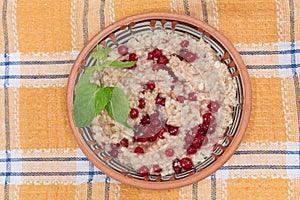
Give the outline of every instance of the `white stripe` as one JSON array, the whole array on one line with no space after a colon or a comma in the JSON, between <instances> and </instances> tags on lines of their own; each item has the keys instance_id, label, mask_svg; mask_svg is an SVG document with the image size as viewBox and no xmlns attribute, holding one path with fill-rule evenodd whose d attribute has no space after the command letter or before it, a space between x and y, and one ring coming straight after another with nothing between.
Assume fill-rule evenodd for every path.
<instances>
[{"instance_id":1,"label":"white stripe","mask_svg":"<svg viewBox=\"0 0 300 200\"><path fill-rule=\"evenodd\" d=\"M215 174L216 174L216 179L220 179L227 180L229 177L229 170L217 170ZM228 167L228 162L224 164L223 167Z\"/></svg>"},{"instance_id":2,"label":"white stripe","mask_svg":"<svg viewBox=\"0 0 300 200\"><path fill-rule=\"evenodd\" d=\"M5 74L5 70L6 66L2 66L4 65L0 66L0 76L11 75L20 75L20 65L9 65L9 74ZM16 79L18 78L14 79L9 79L7 87L15 87L19 88L20 86L20 79ZM7 56L9 56L9 62L19 62L20 60L20 54L18 53L11 53ZM0 62L5 62L4 54L0 54ZM5 81L4 79L0 79L0 87L4 87L4 83Z\"/></svg>"},{"instance_id":3,"label":"white stripe","mask_svg":"<svg viewBox=\"0 0 300 200\"><path fill-rule=\"evenodd\" d=\"M286 165L289 166L300 166L299 155L300 154L287 154L286 157ZM287 169L287 176L291 179L298 179L300 178L300 174L299 169ZM288 142L286 143L287 147L287 151L299 151L300 149L300 143L294 142Z\"/></svg>"}]
</instances>

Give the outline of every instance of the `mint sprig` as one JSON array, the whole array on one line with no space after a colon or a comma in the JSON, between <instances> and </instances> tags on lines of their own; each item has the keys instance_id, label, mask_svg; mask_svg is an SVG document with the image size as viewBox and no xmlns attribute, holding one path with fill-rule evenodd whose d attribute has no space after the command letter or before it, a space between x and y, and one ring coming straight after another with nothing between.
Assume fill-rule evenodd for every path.
<instances>
[{"instance_id":1,"label":"mint sprig","mask_svg":"<svg viewBox=\"0 0 300 200\"><path fill-rule=\"evenodd\" d=\"M133 61L124 62L120 61L115 61L107 60L108 55L113 50L110 48L104 48L98 44L96 47L96 52L92 52L90 56L96 59L96 66L87 67L77 83L75 87L75 99L73 105L73 114L75 123L77 127L85 127L91 124L92 120L97 116L105 109L106 109L111 118L128 128L133 128L128 125L127 120L130 111L130 107L126 95L120 88L116 87L105 87L101 85L94 84L90 82L90 78L96 70L100 71L107 67L127 68L132 66L137 62Z\"/></svg>"}]
</instances>

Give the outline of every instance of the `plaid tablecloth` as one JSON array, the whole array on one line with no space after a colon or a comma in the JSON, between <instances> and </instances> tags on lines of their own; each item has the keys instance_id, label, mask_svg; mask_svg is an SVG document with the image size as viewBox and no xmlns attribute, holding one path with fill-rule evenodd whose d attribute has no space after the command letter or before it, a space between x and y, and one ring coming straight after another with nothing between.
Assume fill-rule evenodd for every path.
<instances>
[{"instance_id":1,"label":"plaid tablecloth","mask_svg":"<svg viewBox=\"0 0 300 200\"><path fill-rule=\"evenodd\" d=\"M0 0L0 174L0 199L106 199L152 199L260 199L267 200L300 199L300 136L299 132L300 120L300 0L227 0L130 0L7 0ZM250 74L253 93L253 108L249 126L241 146L231 159L218 171L204 180L189 186L171 190L153 191L139 189L119 183L104 174L89 162L78 147L69 127L66 112L66 87L68 75L75 59L84 44L97 32L113 22L129 15L151 11L161 11L183 13L204 21L216 28L229 38L242 55Z\"/></svg>"}]
</instances>

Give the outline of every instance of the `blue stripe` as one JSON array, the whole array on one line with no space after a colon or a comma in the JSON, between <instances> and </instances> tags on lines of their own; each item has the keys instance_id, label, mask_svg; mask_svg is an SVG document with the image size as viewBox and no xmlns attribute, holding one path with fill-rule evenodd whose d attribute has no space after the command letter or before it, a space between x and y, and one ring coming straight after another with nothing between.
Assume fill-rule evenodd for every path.
<instances>
[{"instance_id":1,"label":"blue stripe","mask_svg":"<svg viewBox=\"0 0 300 200\"><path fill-rule=\"evenodd\" d=\"M87 161L89 160L85 157L58 157L50 158L34 157L26 158L22 157L24 158L14 158L4 159L0 159L0 163L3 162L41 162L60 161ZM286 155L296 155L300 154L300 151L293 151L275 150L250 150L246 151L237 151L236 150L235 155L245 155L264 154L281 155L279 154Z\"/></svg>"},{"instance_id":2,"label":"blue stripe","mask_svg":"<svg viewBox=\"0 0 300 200\"><path fill-rule=\"evenodd\" d=\"M90 161L89 164L89 170L88 183L87 194L87 198L88 200L92 199L92 183L94 171L94 166Z\"/></svg>"},{"instance_id":3,"label":"blue stripe","mask_svg":"<svg viewBox=\"0 0 300 200\"><path fill-rule=\"evenodd\" d=\"M47 65L66 64L72 64L76 61L74 60L59 60L55 61L10 61L0 62L0 66L11 65ZM279 55L286 54L293 54L300 53L300 49L295 49L291 50L273 51L240 51L239 53L242 55L276 55L281 54Z\"/></svg>"},{"instance_id":4,"label":"blue stripe","mask_svg":"<svg viewBox=\"0 0 300 200\"><path fill-rule=\"evenodd\" d=\"M0 159L0 162L43 162L60 161L87 161L89 160L85 157L64 157L48 158L35 157L37 158L32 157L34 158L14 158L4 159Z\"/></svg>"},{"instance_id":5,"label":"blue stripe","mask_svg":"<svg viewBox=\"0 0 300 200\"><path fill-rule=\"evenodd\" d=\"M239 53L242 55L276 55L293 54L300 53L300 49L292 49L290 50L271 51L240 51Z\"/></svg>"},{"instance_id":6,"label":"blue stripe","mask_svg":"<svg viewBox=\"0 0 300 200\"><path fill-rule=\"evenodd\" d=\"M105 200L109 200L109 196L110 186L110 177L108 176L106 176L105 181Z\"/></svg>"},{"instance_id":7,"label":"blue stripe","mask_svg":"<svg viewBox=\"0 0 300 200\"><path fill-rule=\"evenodd\" d=\"M90 171L89 175L88 182L92 182L93 178L94 166L92 163L93 162L89 162L89 173Z\"/></svg>"},{"instance_id":8,"label":"blue stripe","mask_svg":"<svg viewBox=\"0 0 300 200\"><path fill-rule=\"evenodd\" d=\"M89 173L93 173L94 177L96 175L106 175L101 171L95 171L91 172L85 171L79 171L75 172L0 172L0 176L9 176L7 177L16 176L76 176L85 176L91 174Z\"/></svg>"},{"instance_id":9,"label":"blue stripe","mask_svg":"<svg viewBox=\"0 0 300 200\"><path fill-rule=\"evenodd\" d=\"M102 31L105 27L105 13L104 15L105 11L105 0L101 0L100 11L99 10L100 18L100 28Z\"/></svg>"},{"instance_id":10,"label":"blue stripe","mask_svg":"<svg viewBox=\"0 0 300 200\"><path fill-rule=\"evenodd\" d=\"M7 0L3 0L2 15L2 24L3 28L4 42L4 51L6 55L9 51L9 43L8 34L7 17Z\"/></svg>"},{"instance_id":11,"label":"blue stripe","mask_svg":"<svg viewBox=\"0 0 300 200\"><path fill-rule=\"evenodd\" d=\"M295 68L292 68L292 71L294 83L296 98L296 104L298 123L298 133L300 133L300 88L298 76L296 68L298 64L296 62L296 58L295 54L292 54L291 57L291 62L294 67L295 65ZM291 49L292 51L295 50L295 18L294 14L295 11L294 4L293 0L291 0L289 1L290 13L290 31L291 45ZM300 147L300 134L298 134L299 136L298 140L299 144L299 149ZM300 160L300 153L298 159Z\"/></svg>"},{"instance_id":12,"label":"blue stripe","mask_svg":"<svg viewBox=\"0 0 300 200\"><path fill-rule=\"evenodd\" d=\"M192 185L192 199L195 200L193 199L198 199L198 183L197 182L193 184Z\"/></svg>"},{"instance_id":13,"label":"blue stripe","mask_svg":"<svg viewBox=\"0 0 300 200\"><path fill-rule=\"evenodd\" d=\"M206 0L201 0L203 15L203 22L204 20L207 24L208 22L208 14L207 9Z\"/></svg>"},{"instance_id":14,"label":"blue stripe","mask_svg":"<svg viewBox=\"0 0 300 200\"><path fill-rule=\"evenodd\" d=\"M216 175L214 172L211 176L211 199L214 200L216 199Z\"/></svg>"},{"instance_id":15,"label":"blue stripe","mask_svg":"<svg viewBox=\"0 0 300 200\"><path fill-rule=\"evenodd\" d=\"M0 66L11 65L47 65L66 64L72 64L76 61L74 60L59 60L55 61L10 61L0 62ZM300 53L300 49L292 49L294 50L290 50L272 51L240 51L239 53L242 55L276 55L281 54L279 55L289 54L293 54Z\"/></svg>"},{"instance_id":16,"label":"blue stripe","mask_svg":"<svg viewBox=\"0 0 300 200\"><path fill-rule=\"evenodd\" d=\"M276 169L293 170L298 170L300 169L300 165L291 165L287 166L281 165L242 165L236 165L234 166L224 166L219 169L224 170L242 170L259 169Z\"/></svg>"},{"instance_id":17,"label":"blue stripe","mask_svg":"<svg viewBox=\"0 0 300 200\"><path fill-rule=\"evenodd\" d=\"M183 4L185 13L186 15L190 15L189 5L188 0L183 0Z\"/></svg>"},{"instance_id":18,"label":"blue stripe","mask_svg":"<svg viewBox=\"0 0 300 200\"><path fill-rule=\"evenodd\" d=\"M89 175L88 180L87 195L87 199L92 199L93 191L93 181L92 183L93 179L94 171L94 166L92 162L89 162Z\"/></svg>"},{"instance_id":19,"label":"blue stripe","mask_svg":"<svg viewBox=\"0 0 300 200\"><path fill-rule=\"evenodd\" d=\"M48 65L65 64L73 64L75 60L59 60L57 61L10 61L0 62L0 66L11 65Z\"/></svg>"},{"instance_id":20,"label":"blue stripe","mask_svg":"<svg viewBox=\"0 0 300 200\"><path fill-rule=\"evenodd\" d=\"M5 176L4 194L6 196L3 198L8 200L9 198L9 191L10 177L9 173L11 173L11 162L6 162L6 172L4 176ZM9 159L11 155L10 156L10 151L8 150L6 150L6 159Z\"/></svg>"},{"instance_id":21,"label":"blue stripe","mask_svg":"<svg viewBox=\"0 0 300 200\"><path fill-rule=\"evenodd\" d=\"M88 14L89 4L89 0L85 0L84 2L83 17L82 21L83 23L83 35L84 43L85 45L88 41L88 37L89 39L88 34L89 36L88 31L88 19L87 21Z\"/></svg>"},{"instance_id":22,"label":"blue stripe","mask_svg":"<svg viewBox=\"0 0 300 200\"><path fill-rule=\"evenodd\" d=\"M49 75L5 75L0 76L0 80L3 79L7 82L4 83L8 84L8 80L11 79L64 79L69 77L69 74L51 74ZM299 64L287 65L247 65L247 68L251 70L254 69L294 69L299 68L300 66L300 62ZM295 70L294 71L293 70L295 76ZM9 72L5 73L6 74Z\"/></svg>"},{"instance_id":23,"label":"blue stripe","mask_svg":"<svg viewBox=\"0 0 300 200\"><path fill-rule=\"evenodd\" d=\"M105 174L101 171L91 171L93 172L87 171L78 171L74 172L0 172L0 176L10 177L11 176L86 176L92 174L93 176L98 175L103 175ZM287 170L299 170L300 166L298 165L291 165L287 166L281 165L247 165L241 166L243 165L235 165L233 166L224 166L219 169L222 170L242 170L261 169L271 169L276 170L280 169Z\"/></svg>"},{"instance_id":24,"label":"blue stripe","mask_svg":"<svg viewBox=\"0 0 300 200\"><path fill-rule=\"evenodd\" d=\"M2 62L0 62L0 66L11 65L47 65L66 64L72 64L76 61L74 60L58 60L56 61L14 61L6 62L8 61ZM300 53L300 49L293 49L291 50L270 51L240 51L238 52L242 55L278 55L293 54Z\"/></svg>"},{"instance_id":25,"label":"blue stripe","mask_svg":"<svg viewBox=\"0 0 300 200\"><path fill-rule=\"evenodd\" d=\"M11 156L10 151L10 132L9 111L9 89L8 91L9 84L9 80L5 78L4 83L4 105L5 109L4 113L5 117L5 139L6 145L5 149L6 159L10 159ZM7 0L3 0L2 15L2 20L4 39L4 58L6 63L9 62L9 40L8 36L7 15L7 7L8 3ZM5 175L4 192L4 199L6 200L10 199L10 190L9 186L10 182L10 177L9 175ZM5 168L6 172L10 172L11 170L11 162L6 162ZM5 75L9 75L9 65L5 63Z\"/></svg>"},{"instance_id":26,"label":"blue stripe","mask_svg":"<svg viewBox=\"0 0 300 200\"><path fill-rule=\"evenodd\" d=\"M300 151L292 151L276 150L251 150L247 151L237 151L236 150L235 155L243 155L247 154L245 155L251 154L249 155L258 154L280 154L285 155L296 154L296 155L300 154Z\"/></svg>"},{"instance_id":27,"label":"blue stripe","mask_svg":"<svg viewBox=\"0 0 300 200\"><path fill-rule=\"evenodd\" d=\"M61 79L68 78L69 76L69 74L59 74L53 75L53 74L51 75L10 75L0 76L0 80L3 79L7 81L10 79Z\"/></svg>"},{"instance_id":28,"label":"blue stripe","mask_svg":"<svg viewBox=\"0 0 300 200\"><path fill-rule=\"evenodd\" d=\"M248 65L246 66L248 70L249 69L295 69L299 67L300 67L300 63L296 63L298 64L282 65Z\"/></svg>"}]
</instances>

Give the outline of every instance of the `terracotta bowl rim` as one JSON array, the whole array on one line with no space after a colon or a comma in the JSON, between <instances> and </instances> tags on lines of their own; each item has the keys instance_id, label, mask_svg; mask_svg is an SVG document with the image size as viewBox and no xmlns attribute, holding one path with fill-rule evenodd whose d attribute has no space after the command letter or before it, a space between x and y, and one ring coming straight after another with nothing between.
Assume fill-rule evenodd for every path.
<instances>
[{"instance_id":1,"label":"terracotta bowl rim","mask_svg":"<svg viewBox=\"0 0 300 200\"><path fill-rule=\"evenodd\" d=\"M240 55L231 42L227 38L214 28L204 22L189 16L182 14L158 12L139 14L127 17L108 26L106 28L99 32L86 44L77 57L73 65L68 79L67 90L67 111L69 123L76 140L80 148L93 164L107 175L122 183L141 188L148 189L170 189L185 186L201 180L212 174L225 164L234 153L239 146L245 133L250 117L252 98L251 86L249 76L245 65ZM95 154L89 147L81 136L79 129L75 126L72 113L72 109L73 89L75 85L76 77L81 70L82 63L90 52L101 40L114 31L125 25L128 25L132 22L137 22L147 20L151 20L153 19L159 20L161 19L178 21L202 28L207 33L208 33L219 42L224 49L229 53L235 64L239 72L243 89L243 111L240 120L240 124L230 144L220 157L217 158L211 165L188 177L172 181L158 182L154 182L129 178L109 167L100 161Z\"/></svg>"}]
</instances>

